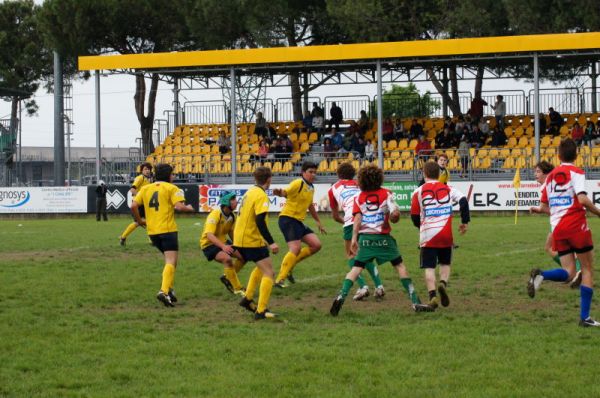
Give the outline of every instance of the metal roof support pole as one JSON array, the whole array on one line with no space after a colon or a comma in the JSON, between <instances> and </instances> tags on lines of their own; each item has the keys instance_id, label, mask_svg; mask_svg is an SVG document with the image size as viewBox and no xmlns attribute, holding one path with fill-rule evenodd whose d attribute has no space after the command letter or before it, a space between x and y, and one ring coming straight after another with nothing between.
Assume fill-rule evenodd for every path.
<instances>
[{"instance_id":1,"label":"metal roof support pole","mask_svg":"<svg viewBox=\"0 0 600 398\"><path fill-rule=\"evenodd\" d=\"M449 116L448 115L448 105L447 100L449 93L448 67L444 67L443 70L443 76L442 80L443 86L442 107L443 115L444 119Z\"/></svg>"},{"instance_id":2,"label":"metal roof support pole","mask_svg":"<svg viewBox=\"0 0 600 398\"><path fill-rule=\"evenodd\" d=\"M237 163L237 128L236 119L237 115L236 104L236 94L235 69L232 67L230 71L231 84L230 103L231 124L230 128L231 132L231 183L236 185Z\"/></svg>"},{"instance_id":3,"label":"metal roof support pole","mask_svg":"<svg viewBox=\"0 0 600 398\"><path fill-rule=\"evenodd\" d=\"M64 112L63 95L63 76L62 61L60 55L55 50L54 55L54 186L64 186L65 180L64 131L64 125L63 116Z\"/></svg>"},{"instance_id":4,"label":"metal roof support pole","mask_svg":"<svg viewBox=\"0 0 600 398\"><path fill-rule=\"evenodd\" d=\"M173 104L174 108L174 126L172 126L168 125L168 134L173 131L180 124L179 120L180 116L179 111L180 107L179 100L179 78L175 77L174 80L174 91L173 89L174 96L174 100ZM167 122L169 125L169 118L167 118Z\"/></svg>"},{"instance_id":5,"label":"metal roof support pole","mask_svg":"<svg viewBox=\"0 0 600 398\"><path fill-rule=\"evenodd\" d=\"M100 95L100 71L96 69L95 74L95 102L96 124L96 182L98 183L101 178L101 128Z\"/></svg>"},{"instance_id":6,"label":"metal roof support pole","mask_svg":"<svg viewBox=\"0 0 600 398\"><path fill-rule=\"evenodd\" d=\"M535 122L534 126L535 132L535 156L536 162L540 162L540 129L539 116L540 112L539 93L539 72L538 57L538 53L536 52L533 57L534 86L534 118Z\"/></svg>"},{"instance_id":7,"label":"metal roof support pole","mask_svg":"<svg viewBox=\"0 0 600 398\"><path fill-rule=\"evenodd\" d=\"M383 120L382 97L382 74L381 61L377 59L377 71L376 75L377 85L377 130L378 162L378 166L383 169L384 165L383 152L382 125Z\"/></svg>"},{"instance_id":8,"label":"metal roof support pole","mask_svg":"<svg viewBox=\"0 0 600 398\"><path fill-rule=\"evenodd\" d=\"M591 104L592 110L591 108L592 113L596 113L598 108L597 105L597 80L596 61L594 60L591 64L591 91L592 89L591 96ZM583 110L586 111L586 109Z\"/></svg>"}]
</instances>

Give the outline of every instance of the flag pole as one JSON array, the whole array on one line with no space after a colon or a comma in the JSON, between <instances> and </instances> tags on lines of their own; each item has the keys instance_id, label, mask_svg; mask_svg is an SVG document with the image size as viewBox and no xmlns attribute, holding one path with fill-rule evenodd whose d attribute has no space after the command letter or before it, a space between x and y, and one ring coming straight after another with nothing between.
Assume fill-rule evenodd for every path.
<instances>
[{"instance_id":1,"label":"flag pole","mask_svg":"<svg viewBox=\"0 0 600 398\"><path fill-rule=\"evenodd\" d=\"M518 166L513 180L513 185L515 189L516 192L515 197L515 225L517 225L518 215L518 199L519 201L518 193L520 186L520 169Z\"/></svg>"}]
</instances>

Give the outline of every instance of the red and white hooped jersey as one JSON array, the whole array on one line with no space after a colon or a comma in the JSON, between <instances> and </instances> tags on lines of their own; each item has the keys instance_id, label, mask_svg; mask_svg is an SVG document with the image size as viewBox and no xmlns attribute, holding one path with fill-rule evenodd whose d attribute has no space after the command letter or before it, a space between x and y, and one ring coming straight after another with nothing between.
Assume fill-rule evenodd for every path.
<instances>
[{"instance_id":1,"label":"red and white hooped jersey","mask_svg":"<svg viewBox=\"0 0 600 398\"><path fill-rule=\"evenodd\" d=\"M354 199L360 192L360 188L355 180L339 180L329 189L328 194L331 209L336 208L344 212L344 226L348 226L353 224L353 217Z\"/></svg>"},{"instance_id":2,"label":"red and white hooped jersey","mask_svg":"<svg viewBox=\"0 0 600 398\"><path fill-rule=\"evenodd\" d=\"M359 233L364 234L389 234L391 231L389 220L389 214L397 208L391 192L383 187L375 191L361 192L355 198L353 210L353 215L360 213L362 216L362 220Z\"/></svg>"},{"instance_id":3,"label":"red and white hooped jersey","mask_svg":"<svg viewBox=\"0 0 600 398\"><path fill-rule=\"evenodd\" d=\"M547 176L544 188L542 192L541 202L549 205L550 211L550 221L554 239L562 239L567 238L578 232L588 230L584 207L579 202L577 195L581 193L586 193L585 186L585 176L582 170L569 163L564 163L553 169Z\"/></svg>"},{"instance_id":4,"label":"red and white hooped jersey","mask_svg":"<svg viewBox=\"0 0 600 398\"><path fill-rule=\"evenodd\" d=\"M413 192L411 204L411 215L420 215L420 247L444 248L453 246L452 220L453 212L453 206L464 196L461 192L454 188L438 181L428 181Z\"/></svg>"}]
</instances>

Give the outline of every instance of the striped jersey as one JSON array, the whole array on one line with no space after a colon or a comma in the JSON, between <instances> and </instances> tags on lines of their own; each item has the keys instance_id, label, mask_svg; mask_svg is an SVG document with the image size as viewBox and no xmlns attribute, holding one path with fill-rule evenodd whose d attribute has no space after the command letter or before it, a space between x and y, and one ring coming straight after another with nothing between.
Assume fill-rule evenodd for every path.
<instances>
[{"instance_id":1,"label":"striped jersey","mask_svg":"<svg viewBox=\"0 0 600 398\"><path fill-rule=\"evenodd\" d=\"M420 247L444 248L453 246L452 220L453 212L453 205L459 201L464 195L460 191L441 182L435 180L431 181L427 181L413 192L411 204L411 215L420 215Z\"/></svg>"},{"instance_id":2,"label":"striped jersey","mask_svg":"<svg viewBox=\"0 0 600 398\"><path fill-rule=\"evenodd\" d=\"M355 197L353 209L353 215L362 214L362 219L359 231L360 234L388 234L392 231L389 221L389 214L398 208L393 199L392 193L388 189L381 188L375 191L360 192L358 196Z\"/></svg>"},{"instance_id":3,"label":"striped jersey","mask_svg":"<svg viewBox=\"0 0 600 398\"><path fill-rule=\"evenodd\" d=\"M353 217L354 199L360 192L360 188L355 180L339 180L329 189L328 194L330 206L333 209L337 209L343 211L344 215L343 219L344 221L344 226L348 226L353 224Z\"/></svg>"}]
</instances>

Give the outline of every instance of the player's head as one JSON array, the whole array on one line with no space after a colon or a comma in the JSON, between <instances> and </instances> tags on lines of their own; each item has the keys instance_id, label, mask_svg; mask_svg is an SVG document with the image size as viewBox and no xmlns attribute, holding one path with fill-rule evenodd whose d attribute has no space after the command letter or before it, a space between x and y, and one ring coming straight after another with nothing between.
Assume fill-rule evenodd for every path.
<instances>
[{"instance_id":1,"label":"player's head","mask_svg":"<svg viewBox=\"0 0 600 398\"><path fill-rule=\"evenodd\" d=\"M253 174L256 184L260 186L269 186L272 177L272 173L270 168L263 166L261 166L256 168Z\"/></svg>"},{"instance_id":2,"label":"player's head","mask_svg":"<svg viewBox=\"0 0 600 398\"><path fill-rule=\"evenodd\" d=\"M152 171L152 166L149 162L145 162L140 165L140 171L144 176L148 177L151 175Z\"/></svg>"},{"instance_id":3,"label":"player's head","mask_svg":"<svg viewBox=\"0 0 600 398\"><path fill-rule=\"evenodd\" d=\"M565 138L567 139L562 140L558 148L558 153L559 159L563 162L571 163L575 161L577 157L577 145L574 140L570 138Z\"/></svg>"},{"instance_id":4,"label":"player's head","mask_svg":"<svg viewBox=\"0 0 600 398\"><path fill-rule=\"evenodd\" d=\"M301 170L302 174L302 178L308 182L311 183L315 180L317 171L317 164L311 161L305 161L302 165Z\"/></svg>"},{"instance_id":5,"label":"player's head","mask_svg":"<svg viewBox=\"0 0 600 398\"><path fill-rule=\"evenodd\" d=\"M378 190L382 186L384 177L383 174L383 170L375 165L371 164L361 167L358 172L358 183L361 191L373 191Z\"/></svg>"},{"instance_id":6,"label":"player's head","mask_svg":"<svg viewBox=\"0 0 600 398\"><path fill-rule=\"evenodd\" d=\"M170 182L172 181L173 175L173 169L171 165L165 163L161 163L156 166L156 173L155 177L157 181Z\"/></svg>"},{"instance_id":7,"label":"player's head","mask_svg":"<svg viewBox=\"0 0 600 398\"><path fill-rule=\"evenodd\" d=\"M437 180L439 177L440 170L440 166L436 162L430 161L426 161L423 168L423 173L425 177L425 178Z\"/></svg>"},{"instance_id":8,"label":"player's head","mask_svg":"<svg viewBox=\"0 0 600 398\"><path fill-rule=\"evenodd\" d=\"M344 180L350 180L354 178L356 174L356 170L352 164L348 162L344 162L339 165L337 169L337 175L339 179Z\"/></svg>"},{"instance_id":9,"label":"player's head","mask_svg":"<svg viewBox=\"0 0 600 398\"><path fill-rule=\"evenodd\" d=\"M223 194L219 199L219 203L221 207L228 207L232 210L235 210L237 203L236 193L231 191L228 191Z\"/></svg>"},{"instance_id":10,"label":"player's head","mask_svg":"<svg viewBox=\"0 0 600 398\"><path fill-rule=\"evenodd\" d=\"M546 178L547 175L553 170L554 166L550 163L547 161L541 161L535 165L534 172L535 178L537 182L541 184L545 182Z\"/></svg>"},{"instance_id":11,"label":"player's head","mask_svg":"<svg viewBox=\"0 0 600 398\"><path fill-rule=\"evenodd\" d=\"M448 157L446 154L442 153L443 154L438 155L437 160L437 164L442 168L446 168L446 167L448 163Z\"/></svg>"}]
</instances>

